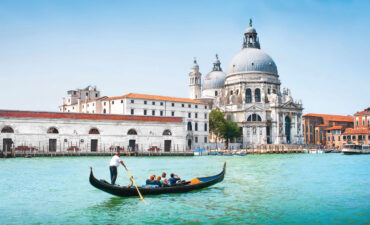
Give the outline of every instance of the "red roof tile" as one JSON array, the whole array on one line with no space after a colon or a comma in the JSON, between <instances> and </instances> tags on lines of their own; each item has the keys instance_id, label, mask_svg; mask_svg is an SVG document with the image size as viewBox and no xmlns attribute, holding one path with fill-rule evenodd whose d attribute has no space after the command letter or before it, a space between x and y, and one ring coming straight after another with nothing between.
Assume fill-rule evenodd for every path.
<instances>
[{"instance_id":1,"label":"red roof tile","mask_svg":"<svg viewBox=\"0 0 370 225\"><path fill-rule=\"evenodd\" d=\"M206 104L206 103L196 100L184 98L171 97L165 96L150 95L130 93L125 95L119 96L106 98L104 101L119 99L129 98L140 99L159 100L166 101L170 101L187 103Z\"/></svg>"},{"instance_id":2,"label":"red roof tile","mask_svg":"<svg viewBox=\"0 0 370 225\"><path fill-rule=\"evenodd\" d=\"M324 129L326 130L341 130L342 128L342 126L334 126L332 127Z\"/></svg>"},{"instance_id":3,"label":"red roof tile","mask_svg":"<svg viewBox=\"0 0 370 225\"><path fill-rule=\"evenodd\" d=\"M102 114L97 114L75 113L67 113L51 112L29 111L20 111L4 110L0 110L0 117L28 118L39 118L62 119L75 119L98 120L111 120L134 121L143 121L166 122L182 122L182 117L168 117L144 116L124 115Z\"/></svg>"},{"instance_id":4,"label":"red roof tile","mask_svg":"<svg viewBox=\"0 0 370 225\"><path fill-rule=\"evenodd\" d=\"M368 107L368 108L362 111L356 113L353 115L369 115L370 113L370 107Z\"/></svg>"},{"instance_id":5,"label":"red roof tile","mask_svg":"<svg viewBox=\"0 0 370 225\"><path fill-rule=\"evenodd\" d=\"M305 117L322 117L322 118L330 121L347 122L353 122L353 117L351 116L334 115L322 114L308 113L310 114L306 114L302 116Z\"/></svg>"},{"instance_id":6,"label":"red roof tile","mask_svg":"<svg viewBox=\"0 0 370 225\"><path fill-rule=\"evenodd\" d=\"M348 128L344 131L343 135L350 134L370 134L370 129L365 128L363 129L358 129Z\"/></svg>"}]
</instances>

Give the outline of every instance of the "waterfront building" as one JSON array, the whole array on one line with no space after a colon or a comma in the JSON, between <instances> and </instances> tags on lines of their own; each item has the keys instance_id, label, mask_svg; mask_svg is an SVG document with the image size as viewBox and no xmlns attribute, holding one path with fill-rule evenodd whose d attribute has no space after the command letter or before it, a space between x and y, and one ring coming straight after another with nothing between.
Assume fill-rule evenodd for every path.
<instances>
[{"instance_id":1,"label":"waterfront building","mask_svg":"<svg viewBox=\"0 0 370 225\"><path fill-rule=\"evenodd\" d=\"M119 150L145 152L151 149L159 150L165 152L182 151L186 150L187 144L185 139L187 132L185 128L186 124L182 117L161 116L116 115L77 113L41 112L23 111L16 111L0 110L0 150L9 152L13 149L18 150L35 150L45 152L66 152L71 151L94 152L107 152Z\"/></svg>"},{"instance_id":2,"label":"waterfront building","mask_svg":"<svg viewBox=\"0 0 370 225\"><path fill-rule=\"evenodd\" d=\"M237 141L244 147L249 147L264 144L303 144L302 117L302 112L303 108L302 101L293 99L292 95L289 89L285 88L281 91L281 84L276 64L272 58L260 48L260 42L256 30L250 21L250 25L244 33L244 39L241 51L231 60L225 74L222 69L220 60L217 54L211 71L205 77L202 85L201 80L201 75L197 61L195 59L189 75L190 83L189 82L190 98L207 102L212 109L218 109L226 113L227 119L236 122L242 131L242 137Z\"/></svg>"},{"instance_id":3,"label":"waterfront building","mask_svg":"<svg viewBox=\"0 0 370 225\"><path fill-rule=\"evenodd\" d=\"M356 113L354 115L354 127L352 128L347 128L344 132L342 136L343 145L344 144L349 144L366 145L370 145L370 107L369 107L364 110Z\"/></svg>"},{"instance_id":4,"label":"waterfront building","mask_svg":"<svg viewBox=\"0 0 370 225\"><path fill-rule=\"evenodd\" d=\"M311 113L303 115L303 121L304 129L303 127L305 143L312 145L328 145L333 146L333 141L340 139L340 136L344 131L347 128L353 127L353 117L351 116L334 115L320 114ZM338 146L339 144L334 143L335 146Z\"/></svg>"},{"instance_id":5,"label":"waterfront building","mask_svg":"<svg viewBox=\"0 0 370 225\"><path fill-rule=\"evenodd\" d=\"M79 93L80 89L69 91L67 93L67 97L68 101L63 100L63 104L59 108L60 112L74 112L83 113L104 114L129 115L168 117L181 117L185 123L184 127L186 128L187 132L184 137L187 143L187 149L197 148L206 146L209 140L209 127L208 120L209 108L207 103L197 100L191 99L152 95L130 93L125 95L110 97L104 96L100 97L100 92L90 86L81 90L88 90L92 89L96 91L94 96L99 96L94 98L88 99L88 92Z\"/></svg>"}]
</instances>

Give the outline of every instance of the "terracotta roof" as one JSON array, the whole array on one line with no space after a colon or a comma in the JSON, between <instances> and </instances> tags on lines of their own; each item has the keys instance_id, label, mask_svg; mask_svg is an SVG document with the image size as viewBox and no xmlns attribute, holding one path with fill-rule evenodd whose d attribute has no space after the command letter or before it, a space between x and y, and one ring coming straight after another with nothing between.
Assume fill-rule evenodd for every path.
<instances>
[{"instance_id":1,"label":"terracotta roof","mask_svg":"<svg viewBox=\"0 0 370 225\"><path fill-rule=\"evenodd\" d=\"M362 111L356 113L353 115L369 115L370 113L370 107L368 107L368 108Z\"/></svg>"},{"instance_id":2,"label":"terracotta roof","mask_svg":"<svg viewBox=\"0 0 370 225\"><path fill-rule=\"evenodd\" d=\"M134 121L143 121L166 122L182 122L182 117L170 117L148 116L144 116L124 115L102 114L97 114L75 113L67 113L51 112L29 111L22 111L4 110L0 110L0 117L28 118L39 118L62 119L75 119L98 120L111 120Z\"/></svg>"},{"instance_id":3,"label":"terracotta roof","mask_svg":"<svg viewBox=\"0 0 370 225\"><path fill-rule=\"evenodd\" d=\"M341 130L342 128L342 126L335 126L331 127L324 130Z\"/></svg>"},{"instance_id":4,"label":"terracotta roof","mask_svg":"<svg viewBox=\"0 0 370 225\"><path fill-rule=\"evenodd\" d=\"M306 114L302 116L305 117L322 117L324 119L331 121L349 122L353 122L353 117L351 116L334 115L322 114L308 113L310 114Z\"/></svg>"},{"instance_id":5,"label":"terracotta roof","mask_svg":"<svg viewBox=\"0 0 370 225\"><path fill-rule=\"evenodd\" d=\"M119 96L106 98L104 101L119 99L129 98L142 99L156 100L169 101L187 103L206 104L206 103L196 100L184 98L171 97L165 96L150 95L142 94L130 93L125 95Z\"/></svg>"},{"instance_id":6,"label":"terracotta roof","mask_svg":"<svg viewBox=\"0 0 370 225\"><path fill-rule=\"evenodd\" d=\"M350 134L370 134L370 129L367 128L359 129L348 128L344 131L343 135Z\"/></svg>"}]
</instances>

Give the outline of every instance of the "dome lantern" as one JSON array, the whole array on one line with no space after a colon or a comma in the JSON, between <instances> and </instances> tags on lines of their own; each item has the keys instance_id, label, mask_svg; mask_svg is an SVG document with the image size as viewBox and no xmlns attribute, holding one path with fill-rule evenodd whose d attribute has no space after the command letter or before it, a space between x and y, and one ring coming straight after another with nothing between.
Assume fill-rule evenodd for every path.
<instances>
[{"instance_id":1,"label":"dome lantern","mask_svg":"<svg viewBox=\"0 0 370 225\"><path fill-rule=\"evenodd\" d=\"M218 54L216 54L216 58L213 64L213 71L222 71L222 69L220 65L221 65L220 61L218 57Z\"/></svg>"},{"instance_id":2,"label":"dome lantern","mask_svg":"<svg viewBox=\"0 0 370 225\"><path fill-rule=\"evenodd\" d=\"M260 45L259 40L257 36L257 32L256 31L254 27L253 29L252 23L252 19L250 19L249 27L246 30L244 34L243 48L256 48L260 49Z\"/></svg>"}]
</instances>

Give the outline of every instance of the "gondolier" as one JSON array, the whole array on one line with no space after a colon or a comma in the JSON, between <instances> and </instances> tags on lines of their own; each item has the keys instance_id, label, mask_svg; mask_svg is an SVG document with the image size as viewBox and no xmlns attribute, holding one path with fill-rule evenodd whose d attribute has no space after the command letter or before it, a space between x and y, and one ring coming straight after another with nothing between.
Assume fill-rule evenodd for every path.
<instances>
[{"instance_id":1,"label":"gondolier","mask_svg":"<svg viewBox=\"0 0 370 225\"><path fill-rule=\"evenodd\" d=\"M117 152L116 153L112 158L110 162L110 170L111 180L111 184L114 185L117 178L117 167L121 164L126 168L125 164L123 162L120 158L120 154L121 153Z\"/></svg>"}]
</instances>

